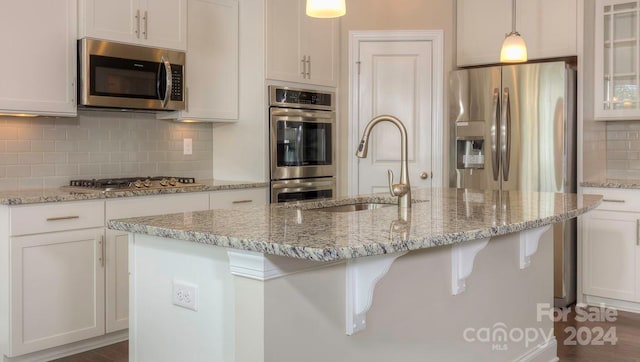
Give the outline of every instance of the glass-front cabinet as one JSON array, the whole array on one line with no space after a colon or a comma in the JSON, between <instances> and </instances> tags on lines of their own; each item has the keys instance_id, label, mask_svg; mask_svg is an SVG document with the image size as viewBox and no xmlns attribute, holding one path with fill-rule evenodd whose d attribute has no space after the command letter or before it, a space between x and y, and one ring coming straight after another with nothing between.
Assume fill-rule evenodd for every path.
<instances>
[{"instance_id":1,"label":"glass-front cabinet","mask_svg":"<svg viewBox=\"0 0 640 362\"><path fill-rule=\"evenodd\" d=\"M640 61L639 56L640 52L639 21L640 1L602 0L596 0L595 50L595 88L594 115L596 119L603 120L628 119L640 119Z\"/></svg>"}]
</instances>

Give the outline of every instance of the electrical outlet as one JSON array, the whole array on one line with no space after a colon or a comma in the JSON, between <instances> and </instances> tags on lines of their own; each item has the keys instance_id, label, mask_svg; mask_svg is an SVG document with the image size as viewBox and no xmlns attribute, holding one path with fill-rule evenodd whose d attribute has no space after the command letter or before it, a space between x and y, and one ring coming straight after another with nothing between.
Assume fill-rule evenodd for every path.
<instances>
[{"instance_id":1,"label":"electrical outlet","mask_svg":"<svg viewBox=\"0 0 640 362\"><path fill-rule=\"evenodd\" d=\"M193 151L192 140L191 138L184 138L183 141L183 154L186 155L192 155Z\"/></svg>"},{"instance_id":2,"label":"electrical outlet","mask_svg":"<svg viewBox=\"0 0 640 362\"><path fill-rule=\"evenodd\" d=\"M198 307L198 287L199 286L175 280L173 282L173 304L178 306L197 311Z\"/></svg>"}]
</instances>

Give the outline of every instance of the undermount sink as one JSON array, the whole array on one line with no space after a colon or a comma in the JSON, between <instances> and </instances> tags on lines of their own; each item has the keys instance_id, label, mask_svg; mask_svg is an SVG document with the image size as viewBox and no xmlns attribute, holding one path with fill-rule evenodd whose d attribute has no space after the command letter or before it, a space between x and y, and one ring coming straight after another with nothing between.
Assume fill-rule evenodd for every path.
<instances>
[{"instance_id":1,"label":"undermount sink","mask_svg":"<svg viewBox=\"0 0 640 362\"><path fill-rule=\"evenodd\" d=\"M326 212L353 212L358 211L378 209L383 207L396 206L396 204L382 203L356 203L352 204L349 204L334 206L323 207L314 209L314 210Z\"/></svg>"}]
</instances>

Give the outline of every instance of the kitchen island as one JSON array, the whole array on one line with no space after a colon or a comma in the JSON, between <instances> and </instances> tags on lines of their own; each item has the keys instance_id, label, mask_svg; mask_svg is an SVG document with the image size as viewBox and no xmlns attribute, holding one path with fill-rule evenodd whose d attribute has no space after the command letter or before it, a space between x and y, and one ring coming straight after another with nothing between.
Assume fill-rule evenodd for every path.
<instances>
[{"instance_id":1,"label":"kitchen island","mask_svg":"<svg viewBox=\"0 0 640 362\"><path fill-rule=\"evenodd\" d=\"M402 214L395 205L354 212L330 212L328 206L362 203L394 203L393 199L378 195L233 210L215 210L108 221L108 228L130 232L130 356L132 361L345 361L507 360L550 361L556 357L556 344L549 312L553 305L553 248L550 224L578 216L599 205L600 196L550 193L481 191L458 189L424 189L413 191L413 207Z\"/></svg>"}]
</instances>

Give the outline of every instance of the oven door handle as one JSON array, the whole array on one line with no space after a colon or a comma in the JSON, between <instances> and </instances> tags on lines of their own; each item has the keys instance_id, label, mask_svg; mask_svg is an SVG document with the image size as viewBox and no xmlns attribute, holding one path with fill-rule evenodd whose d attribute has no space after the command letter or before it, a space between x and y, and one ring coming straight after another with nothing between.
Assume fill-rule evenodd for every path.
<instances>
[{"instance_id":1,"label":"oven door handle","mask_svg":"<svg viewBox=\"0 0 640 362\"><path fill-rule=\"evenodd\" d=\"M292 191L295 192L307 190L311 191L334 186L332 181L327 182L313 182L293 183L295 184L289 183L272 183L272 189Z\"/></svg>"},{"instance_id":2,"label":"oven door handle","mask_svg":"<svg viewBox=\"0 0 640 362\"><path fill-rule=\"evenodd\" d=\"M317 122L333 122L335 118L335 112L329 111L308 111L304 110L284 109L277 109L271 108L271 115L272 117L289 121Z\"/></svg>"}]
</instances>

